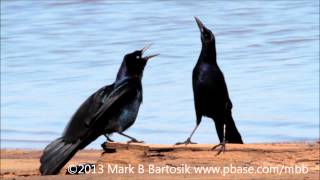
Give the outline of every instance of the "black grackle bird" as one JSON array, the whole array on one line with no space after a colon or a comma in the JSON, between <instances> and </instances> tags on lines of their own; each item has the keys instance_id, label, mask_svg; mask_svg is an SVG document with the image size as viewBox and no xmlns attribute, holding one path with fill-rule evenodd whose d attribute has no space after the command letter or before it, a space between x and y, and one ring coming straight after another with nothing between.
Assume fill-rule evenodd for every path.
<instances>
[{"instance_id":1,"label":"black grackle bird","mask_svg":"<svg viewBox=\"0 0 320 180\"><path fill-rule=\"evenodd\" d=\"M217 133L220 141L219 145L214 147L213 149L221 145L222 147L219 153L225 150L225 143L243 143L241 136L236 127L231 113L232 105L231 101L229 97L227 88L225 80L223 74L218 65L216 59L216 55L215 38L213 33L207 28L203 24L196 16L195 19L200 30L201 34L202 49L197 63L193 71L193 77L192 75L193 84L194 100L196 115L196 126L186 141L178 144L192 144L191 138L194 133L198 127L201 121L202 116L206 116L212 118L215 123Z\"/></svg>"},{"instance_id":2,"label":"black grackle bird","mask_svg":"<svg viewBox=\"0 0 320 180\"><path fill-rule=\"evenodd\" d=\"M158 55L159 54L143 57L142 58L143 53L150 47L148 46L141 50L125 55L115 81L113 84L103 87L90 96L79 108L72 117L62 136L52 142L44 149L43 154L40 160L41 164L40 171L42 175L51 175L59 173L60 169L73 157L78 150L82 149L102 135L105 135L110 142L108 135L116 132L131 139L131 142L141 142L123 133L127 129L135 122L142 99L142 86L141 81L143 74L144 68L148 60Z\"/></svg>"}]
</instances>

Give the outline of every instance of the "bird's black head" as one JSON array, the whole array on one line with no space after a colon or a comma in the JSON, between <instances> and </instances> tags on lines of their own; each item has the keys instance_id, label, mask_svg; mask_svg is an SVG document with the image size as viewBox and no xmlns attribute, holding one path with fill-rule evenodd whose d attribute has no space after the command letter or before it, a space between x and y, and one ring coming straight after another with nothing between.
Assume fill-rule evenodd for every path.
<instances>
[{"instance_id":1,"label":"bird's black head","mask_svg":"<svg viewBox=\"0 0 320 180\"><path fill-rule=\"evenodd\" d=\"M140 50L137 50L131 53L125 55L117 76L117 80L118 80L126 78L131 78L135 77L142 78L143 72L144 69L147 63L147 61L156 56L160 54L149 55L151 56L145 56L143 57L144 52L151 46L149 45Z\"/></svg>"},{"instance_id":2,"label":"bird's black head","mask_svg":"<svg viewBox=\"0 0 320 180\"><path fill-rule=\"evenodd\" d=\"M195 18L195 19L201 33L201 40L204 45L215 44L215 39L214 35L210 29L206 28L202 22L196 17Z\"/></svg>"}]
</instances>

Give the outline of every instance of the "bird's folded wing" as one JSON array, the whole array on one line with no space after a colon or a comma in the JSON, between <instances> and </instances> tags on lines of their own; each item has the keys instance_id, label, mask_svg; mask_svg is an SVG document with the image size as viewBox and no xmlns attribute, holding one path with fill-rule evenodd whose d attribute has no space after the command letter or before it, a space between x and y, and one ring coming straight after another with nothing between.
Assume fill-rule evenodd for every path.
<instances>
[{"instance_id":1,"label":"bird's folded wing","mask_svg":"<svg viewBox=\"0 0 320 180\"><path fill-rule=\"evenodd\" d=\"M118 102L122 100L127 97L128 97L129 94L137 92L137 88L139 87L139 82L137 82L141 80L135 79L128 79L116 85L115 86L114 90L111 92L105 100L103 104L95 114L93 115L92 120L94 122L100 119L100 117L104 114L114 105Z\"/></svg>"},{"instance_id":2,"label":"bird's folded wing","mask_svg":"<svg viewBox=\"0 0 320 180\"><path fill-rule=\"evenodd\" d=\"M63 136L64 141L69 142L73 142L84 137L89 135L93 131L92 127L97 125L101 123L100 117L106 113L108 113L111 118L113 112L109 109L117 109L116 105L120 104L119 102L126 98L130 93L136 92L139 83L141 87L141 81L134 79L128 79L113 84L100 89L89 97L79 108L75 113L68 124L64 131ZM103 119L104 123L108 123L107 119ZM107 114L104 118L108 118Z\"/></svg>"}]
</instances>

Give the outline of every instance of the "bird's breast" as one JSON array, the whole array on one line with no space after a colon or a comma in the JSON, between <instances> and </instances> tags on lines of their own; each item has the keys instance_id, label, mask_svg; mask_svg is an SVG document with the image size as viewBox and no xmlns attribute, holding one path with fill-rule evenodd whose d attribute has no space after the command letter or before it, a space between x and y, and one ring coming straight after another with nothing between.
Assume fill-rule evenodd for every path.
<instances>
[{"instance_id":1,"label":"bird's breast","mask_svg":"<svg viewBox=\"0 0 320 180\"><path fill-rule=\"evenodd\" d=\"M141 93L138 93L137 98L133 98L129 103L125 105L123 109L121 110L119 115L118 117L118 121L119 131L123 131L130 127L135 121L137 117L141 102L141 100L140 96L142 96Z\"/></svg>"},{"instance_id":2,"label":"bird's breast","mask_svg":"<svg viewBox=\"0 0 320 180\"><path fill-rule=\"evenodd\" d=\"M204 84L209 84L213 83L216 79L220 78L221 74L221 72L219 68L209 64L204 63L206 64L201 64L195 67L195 69L196 75L193 77L197 78L195 79L197 82L206 85Z\"/></svg>"}]
</instances>

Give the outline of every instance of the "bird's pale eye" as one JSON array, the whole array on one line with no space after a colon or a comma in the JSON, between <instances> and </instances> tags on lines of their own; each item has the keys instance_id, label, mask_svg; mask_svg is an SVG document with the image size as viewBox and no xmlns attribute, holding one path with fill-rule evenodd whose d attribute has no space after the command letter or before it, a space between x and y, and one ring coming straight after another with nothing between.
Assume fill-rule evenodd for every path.
<instances>
[{"instance_id":1,"label":"bird's pale eye","mask_svg":"<svg viewBox=\"0 0 320 180\"><path fill-rule=\"evenodd\" d=\"M136 56L136 59L140 59L141 57L140 56Z\"/></svg>"}]
</instances>

